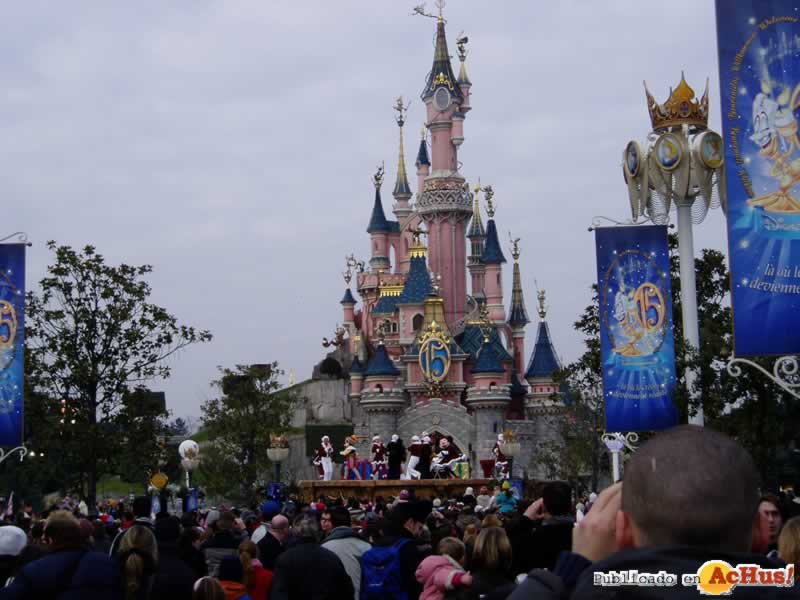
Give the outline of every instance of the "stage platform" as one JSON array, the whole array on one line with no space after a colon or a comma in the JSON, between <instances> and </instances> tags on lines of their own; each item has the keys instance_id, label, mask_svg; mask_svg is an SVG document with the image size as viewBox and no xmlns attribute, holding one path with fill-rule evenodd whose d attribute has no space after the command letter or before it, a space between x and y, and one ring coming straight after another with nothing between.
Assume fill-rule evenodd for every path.
<instances>
[{"instance_id":1,"label":"stage platform","mask_svg":"<svg viewBox=\"0 0 800 600\"><path fill-rule=\"evenodd\" d=\"M310 502L322 496L330 497L357 498L369 498L371 502L377 495L386 499L391 496L397 497L401 491L405 489L412 491L417 498L449 497L455 494L463 494L467 487L472 487L476 496L481 486L490 484L493 480L489 479L457 479L392 480L364 480L300 481L299 485L302 497L305 502Z\"/></svg>"}]
</instances>

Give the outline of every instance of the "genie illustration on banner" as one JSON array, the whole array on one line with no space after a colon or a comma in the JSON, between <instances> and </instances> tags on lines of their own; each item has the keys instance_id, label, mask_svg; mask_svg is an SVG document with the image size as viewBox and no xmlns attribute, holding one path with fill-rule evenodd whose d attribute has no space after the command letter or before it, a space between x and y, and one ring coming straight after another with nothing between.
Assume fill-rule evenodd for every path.
<instances>
[{"instance_id":1,"label":"genie illustration on banner","mask_svg":"<svg viewBox=\"0 0 800 600\"><path fill-rule=\"evenodd\" d=\"M25 244L0 244L0 446L16 446L22 443L23 423L23 383L24 379L23 362L24 327L25 261Z\"/></svg>"},{"instance_id":2,"label":"genie illustration on banner","mask_svg":"<svg viewBox=\"0 0 800 600\"><path fill-rule=\"evenodd\" d=\"M734 326L735 350L738 356L799 353L800 349L800 327L797 322L800 305L800 143L798 137L798 120L800 116L800 20L795 1L780 0L718 1L716 5L728 208L727 212Z\"/></svg>"},{"instance_id":3,"label":"genie illustration on banner","mask_svg":"<svg viewBox=\"0 0 800 600\"><path fill-rule=\"evenodd\" d=\"M677 413L673 401L676 384L667 234L665 226L641 226L637 227L613 227L596 229L603 384L607 432L663 429L677 424Z\"/></svg>"}]
</instances>

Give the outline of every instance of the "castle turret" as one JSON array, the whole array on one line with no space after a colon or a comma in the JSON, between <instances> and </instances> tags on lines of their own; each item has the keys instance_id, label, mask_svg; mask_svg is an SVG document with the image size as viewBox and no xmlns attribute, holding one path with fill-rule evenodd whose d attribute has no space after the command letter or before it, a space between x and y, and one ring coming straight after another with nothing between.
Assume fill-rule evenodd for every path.
<instances>
[{"instance_id":1,"label":"castle turret","mask_svg":"<svg viewBox=\"0 0 800 600\"><path fill-rule=\"evenodd\" d=\"M405 393L401 382L397 381L401 374L388 354L381 335L373 356L364 372L364 382L360 397L360 406L367 416L370 435L380 435L387 440L396 431L398 414L406 405Z\"/></svg>"},{"instance_id":2,"label":"castle turret","mask_svg":"<svg viewBox=\"0 0 800 600\"><path fill-rule=\"evenodd\" d=\"M559 388L552 375L562 367L552 343L548 325L546 320L547 308L545 304L545 290L540 290L537 295L538 299L538 313L540 318L535 345L525 375L531 389L530 395L526 403L526 412L529 418L533 418L537 415L550 413L552 408L564 405L559 396Z\"/></svg>"},{"instance_id":3,"label":"castle turret","mask_svg":"<svg viewBox=\"0 0 800 600\"><path fill-rule=\"evenodd\" d=\"M499 243L497 229L494 219L494 206L492 201L493 193L491 186L485 186L483 189L486 195L488 221L487 226L485 244L481 260L485 268L484 283L486 298L486 306L489 312L489 318L496 324L505 323L505 311L503 301L502 265L506 261Z\"/></svg>"},{"instance_id":4,"label":"castle turret","mask_svg":"<svg viewBox=\"0 0 800 600\"><path fill-rule=\"evenodd\" d=\"M485 268L482 262L482 258L486 234L482 221L479 203L480 183L474 187L473 208L472 219L467 236L470 242L470 251L468 267L471 277L472 296L477 297L483 293L484 289L484 282Z\"/></svg>"},{"instance_id":5,"label":"castle turret","mask_svg":"<svg viewBox=\"0 0 800 600\"><path fill-rule=\"evenodd\" d=\"M509 311L508 325L510 326L512 334L514 365L515 372L519 373L523 372L524 354L525 327L530 321L525 305L520 273L519 260L520 253L518 240L513 241L512 255L514 260L513 271L513 279L511 305Z\"/></svg>"},{"instance_id":6,"label":"castle turret","mask_svg":"<svg viewBox=\"0 0 800 600\"><path fill-rule=\"evenodd\" d=\"M476 451L479 460L491 457L491 453L496 435L504 430L506 411L511 401L510 386L505 383L506 375L506 368L502 365L487 328L475 363L471 370L475 383L467 391L466 403L473 412L474 416L474 424L478 446Z\"/></svg>"},{"instance_id":7,"label":"castle turret","mask_svg":"<svg viewBox=\"0 0 800 600\"><path fill-rule=\"evenodd\" d=\"M371 251L370 268L373 273L377 273L382 270L387 272L390 268L388 246L388 236L392 229L389 221L386 219L382 204L380 190L382 185L384 172L382 165L373 177L373 181L375 189L375 197L371 216L367 230L371 237Z\"/></svg>"},{"instance_id":8,"label":"castle turret","mask_svg":"<svg viewBox=\"0 0 800 600\"><path fill-rule=\"evenodd\" d=\"M412 192L408 180L405 163L403 129L405 122L405 113L408 105L403 105L402 96L397 99L394 109L398 112L396 119L399 129L399 142L397 176L393 192L395 203L393 209L400 225L395 244L396 258L395 272L404 274L408 272L409 266L408 250L411 242L411 235L409 231L411 223L416 220L409 202L412 196Z\"/></svg>"},{"instance_id":9,"label":"castle turret","mask_svg":"<svg viewBox=\"0 0 800 600\"><path fill-rule=\"evenodd\" d=\"M355 309L356 301L349 287L347 287L344 296L340 303L343 309L343 327L348 331L349 335L348 341L352 344L352 338L355 332ZM345 349L350 352L354 352L354 347L350 347Z\"/></svg>"},{"instance_id":10,"label":"castle turret","mask_svg":"<svg viewBox=\"0 0 800 600\"><path fill-rule=\"evenodd\" d=\"M429 236L429 264L434 273L441 276L441 295L444 300L446 322L452 324L464 317L466 310L466 223L472 215L472 196L463 176L458 172L457 148L463 141L463 112L459 110L465 98L453 72L447 47L444 18L440 15L438 20L433 64L421 96L427 107L427 126L431 134L431 174L424 180L423 189L416 204L419 215L425 220Z\"/></svg>"}]
</instances>

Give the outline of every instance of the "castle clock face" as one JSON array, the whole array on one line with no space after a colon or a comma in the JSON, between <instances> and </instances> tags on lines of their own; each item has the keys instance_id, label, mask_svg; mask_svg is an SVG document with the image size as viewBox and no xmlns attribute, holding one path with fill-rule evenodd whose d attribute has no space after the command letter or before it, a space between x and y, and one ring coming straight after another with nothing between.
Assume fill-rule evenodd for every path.
<instances>
[{"instance_id":1,"label":"castle clock face","mask_svg":"<svg viewBox=\"0 0 800 600\"><path fill-rule=\"evenodd\" d=\"M449 91L445 87L440 87L435 91L434 96L434 104L438 111L445 111L449 107L451 100L451 96Z\"/></svg>"}]
</instances>

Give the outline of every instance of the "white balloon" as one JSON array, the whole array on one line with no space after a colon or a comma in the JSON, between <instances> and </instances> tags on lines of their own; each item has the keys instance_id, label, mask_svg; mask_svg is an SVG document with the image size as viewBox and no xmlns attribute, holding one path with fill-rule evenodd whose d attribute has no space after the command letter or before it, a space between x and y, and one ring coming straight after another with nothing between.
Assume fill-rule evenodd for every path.
<instances>
[{"instance_id":1,"label":"white balloon","mask_svg":"<svg viewBox=\"0 0 800 600\"><path fill-rule=\"evenodd\" d=\"M179 446L178 450L179 454L182 458L196 458L199 453L199 445L195 441L191 440L184 440Z\"/></svg>"}]
</instances>

